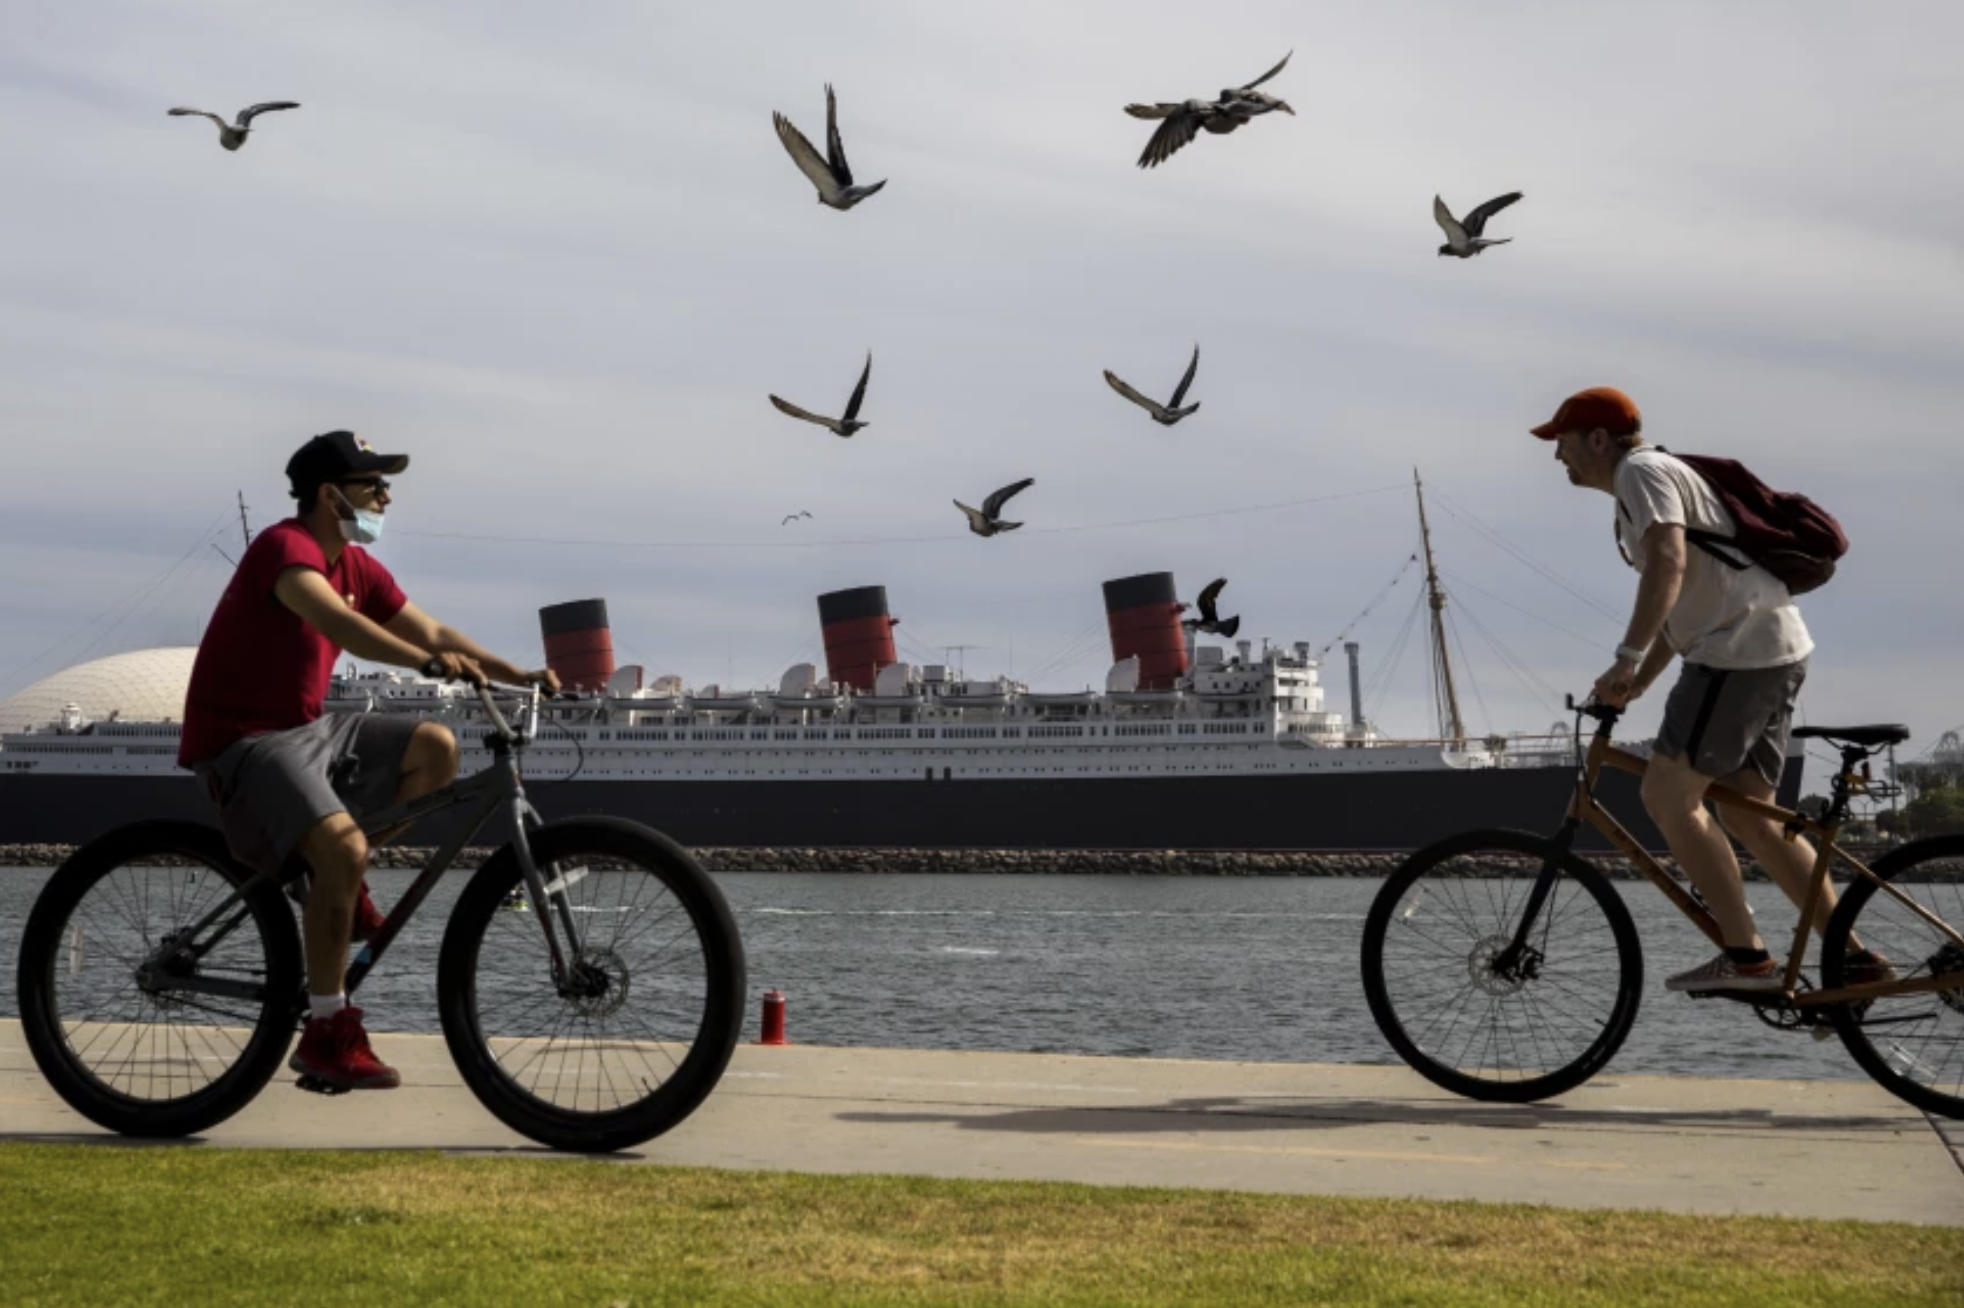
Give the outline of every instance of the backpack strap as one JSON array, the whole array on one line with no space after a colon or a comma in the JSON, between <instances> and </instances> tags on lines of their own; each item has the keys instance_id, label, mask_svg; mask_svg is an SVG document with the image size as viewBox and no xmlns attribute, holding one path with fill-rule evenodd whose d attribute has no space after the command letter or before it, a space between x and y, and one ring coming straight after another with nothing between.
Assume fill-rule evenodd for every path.
<instances>
[{"instance_id":1,"label":"backpack strap","mask_svg":"<svg viewBox=\"0 0 1964 1308\"><path fill-rule=\"evenodd\" d=\"M1721 546L1743 553L1733 537L1696 528L1686 525L1684 529L1687 541L1697 546L1710 556L1734 571L1745 571L1755 565L1750 558L1735 557ZM1625 521L1634 521L1626 506L1618 497L1617 502L1618 511ZM1650 447L1657 452L1675 458L1664 446L1657 445ZM1693 476L1701 476L1695 469L1691 469ZM1621 551L1621 540L1619 535L1618 544ZM1630 561L1626 553L1626 562Z\"/></svg>"}]
</instances>

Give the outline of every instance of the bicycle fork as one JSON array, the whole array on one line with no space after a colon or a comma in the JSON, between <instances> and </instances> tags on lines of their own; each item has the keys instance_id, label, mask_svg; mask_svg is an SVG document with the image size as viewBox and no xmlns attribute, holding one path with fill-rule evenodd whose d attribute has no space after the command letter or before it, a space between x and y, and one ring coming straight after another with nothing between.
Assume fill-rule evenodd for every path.
<instances>
[{"instance_id":1,"label":"bicycle fork","mask_svg":"<svg viewBox=\"0 0 1964 1308\"><path fill-rule=\"evenodd\" d=\"M1544 861L1534 881L1511 940L1493 958L1489 966L1493 973L1509 981L1518 983L1535 979L1543 954L1531 944L1530 937L1560 874L1559 861L1571 849L1579 827L1579 820L1570 814L1550 841L1554 848Z\"/></svg>"}]
</instances>

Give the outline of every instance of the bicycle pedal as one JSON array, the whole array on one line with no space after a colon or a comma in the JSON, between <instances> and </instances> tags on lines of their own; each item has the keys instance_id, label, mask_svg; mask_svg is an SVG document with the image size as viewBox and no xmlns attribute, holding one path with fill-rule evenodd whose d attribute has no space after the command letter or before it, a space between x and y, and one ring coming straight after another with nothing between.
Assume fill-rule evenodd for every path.
<instances>
[{"instance_id":1,"label":"bicycle pedal","mask_svg":"<svg viewBox=\"0 0 1964 1308\"><path fill-rule=\"evenodd\" d=\"M300 1075L295 1082L297 1089L330 1097L351 1093L348 1088L334 1085L317 1076L309 1075Z\"/></svg>"}]
</instances>

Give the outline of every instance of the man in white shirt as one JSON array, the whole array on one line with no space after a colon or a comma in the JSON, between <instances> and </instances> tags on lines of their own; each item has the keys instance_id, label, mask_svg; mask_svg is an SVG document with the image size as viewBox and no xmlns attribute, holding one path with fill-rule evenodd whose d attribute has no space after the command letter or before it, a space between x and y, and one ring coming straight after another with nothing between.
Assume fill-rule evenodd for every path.
<instances>
[{"instance_id":1,"label":"man in white shirt","mask_svg":"<svg viewBox=\"0 0 1964 1308\"><path fill-rule=\"evenodd\" d=\"M1734 550L1724 560L1688 542L1687 529L1732 538L1737 526L1710 486L1689 465L1643 443L1641 414L1627 394L1600 386L1574 394L1533 435L1552 442L1572 484L1610 494L1616 501L1615 531L1622 556L1641 574L1634 610L1613 664L1594 684L1598 700L1621 707L1644 693L1676 656L1685 662L1669 698L1641 789L1643 803L1722 929L1726 948L1712 961L1667 979L1666 988L1688 992L1781 990L1781 967L1768 955L1746 903L1739 865L1725 831L1735 835L1796 905L1803 908L1816 854L1806 839L1787 840L1779 822L1733 810L1722 828L1705 806L1706 791L1715 781L1758 800L1772 801L1784 763L1793 710L1813 644L1793 598L1780 579ZM1830 886L1812 924L1822 931L1836 901ZM1850 957L1880 968L1879 958Z\"/></svg>"}]
</instances>

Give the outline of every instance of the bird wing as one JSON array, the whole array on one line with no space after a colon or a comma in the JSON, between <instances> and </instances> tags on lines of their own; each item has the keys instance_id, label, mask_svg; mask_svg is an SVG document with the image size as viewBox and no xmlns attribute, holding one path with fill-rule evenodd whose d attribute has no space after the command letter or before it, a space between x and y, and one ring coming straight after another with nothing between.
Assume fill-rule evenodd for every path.
<instances>
[{"instance_id":1,"label":"bird wing","mask_svg":"<svg viewBox=\"0 0 1964 1308\"><path fill-rule=\"evenodd\" d=\"M1216 607L1217 598L1226 584L1226 578L1219 578L1209 583L1199 595L1196 602L1204 620L1208 623L1218 622L1218 615Z\"/></svg>"},{"instance_id":2,"label":"bird wing","mask_svg":"<svg viewBox=\"0 0 1964 1308\"><path fill-rule=\"evenodd\" d=\"M1239 615L1216 622L1216 633L1225 639L1231 639L1239 630L1241 619Z\"/></svg>"},{"instance_id":3,"label":"bird wing","mask_svg":"<svg viewBox=\"0 0 1964 1308\"><path fill-rule=\"evenodd\" d=\"M1180 406L1194 378L1197 369L1198 357L1198 347L1196 343L1189 366L1169 402L1167 408L1172 409Z\"/></svg>"},{"instance_id":4,"label":"bird wing","mask_svg":"<svg viewBox=\"0 0 1964 1308\"><path fill-rule=\"evenodd\" d=\"M991 519L997 518L1008 500L1026 488L1034 484L1034 478L1027 478L996 490L984 501L983 512Z\"/></svg>"},{"instance_id":5,"label":"bird wing","mask_svg":"<svg viewBox=\"0 0 1964 1308\"><path fill-rule=\"evenodd\" d=\"M1466 244L1468 232L1459 222L1455 220L1441 198L1435 194L1434 209L1434 218L1445 234L1448 242L1456 246Z\"/></svg>"},{"instance_id":6,"label":"bird wing","mask_svg":"<svg viewBox=\"0 0 1964 1308\"><path fill-rule=\"evenodd\" d=\"M832 172L841 186L851 186L852 176L836 121L836 101L833 89L829 83L826 85L828 161Z\"/></svg>"},{"instance_id":7,"label":"bird wing","mask_svg":"<svg viewBox=\"0 0 1964 1308\"><path fill-rule=\"evenodd\" d=\"M778 410L790 416L829 427L833 425L832 420L812 413L771 394L768 398Z\"/></svg>"},{"instance_id":8,"label":"bird wing","mask_svg":"<svg viewBox=\"0 0 1964 1308\"><path fill-rule=\"evenodd\" d=\"M1125 112L1136 118L1151 120L1164 119L1184 107L1184 102L1158 102L1151 104L1134 103L1125 106Z\"/></svg>"},{"instance_id":9,"label":"bird wing","mask_svg":"<svg viewBox=\"0 0 1964 1308\"><path fill-rule=\"evenodd\" d=\"M798 514L790 514L784 516L781 521L781 525L787 524L797 518Z\"/></svg>"},{"instance_id":10,"label":"bird wing","mask_svg":"<svg viewBox=\"0 0 1964 1308\"><path fill-rule=\"evenodd\" d=\"M222 126L229 126L220 116L212 112L188 107L175 107L167 111L168 116L200 116L205 117Z\"/></svg>"},{"instance_id":11,"label":"bird wing","mask_svg":"<svg viewBox=\"0 0 1964 1308\"><path fill-rule=\"evenodd\" d=\"M1108 383L1117 393L1150 412L1158 414L1163 412L1162 406L1142 394L1114 374L1109 370L1105 370L1104 376Z\"/></svg>"},{"instance_id":12,"label":"bird wing","mask_svg":"<svg viewBox=\"0 0 1964 1308\"><path fill-rule=\"evenodd\" d=\"M1521 199L1523 193L1513 192L1492 199L1478 206L1469 212L1463 220L1462 225L1468 236L1476 237L1482 234L1485 223L1490 217Z\"/></svg>"},{"instance_id":13,"label":"bird wing","mask_svg":"<svg viewBox=\"0 0 1964 1308\"><path fill-rule=\"evenodd\" d=\"M988 519L983 513L958 501L953 501L956 507L962 511L968 518L972 530L978 530L987 525Z\"/></svg>"},{"instance_id":14,"label":"bird wing","mask_svg":"<svg viewBox=\"0 0 1964 1308\"><path fill-rule=\"evenodd\" d=\"M262 102L239 111L236 124L241 127L247 126L255 116L267 112L285 110L301 107L298 102Z\"/></svg>"},{"instance_id":15,"label":"bird wing","mask_svg":"<svg viewBox=\"0 0 1964 1308\"><path fill-rule=\"evenodd\" d=\"M829 165L800 131L781 113L773 112L773 121L779 139L797 167L822 194L834 194L839 184Z\"/></svg>"},{"instance_id":16,"label":"bird wing","mask_svg":"<svg viewBox=\"0 0 1964 1308\"><path fill-rule=\"evenodd\" d=\"M1202 117L1199 107L1190 102L1181 106L1166 117L1153 134L1138 161L1138 166L1143 168L1156 167L1193 140L1199 129Z\"/></svg>"},{"instance_id":17,"label":"bird wing","mask_svg":"<svg viewBox=\"0 0 1964 1308\"><path fill-rule=\"evenodd\" d=\"M870 376L871 356L869 351L863 371L852 393L843 416L843 421L849 422L854 420L861 406Z\"/></svg>"},{"instance_id":18,"label":"bird wing","mask_svg":"<svg viewBox=\"0 0 1964 1308\"><path fill-rule=\"evenodd\" d=\"M1293 51L1291 51L1277 64L1259 77L1237 88L1242 91L1247 91L1259 86L1274 77L1282 71L1292 57Z\"/></svg>"}]
</instances>

